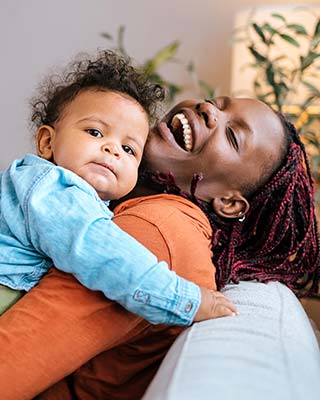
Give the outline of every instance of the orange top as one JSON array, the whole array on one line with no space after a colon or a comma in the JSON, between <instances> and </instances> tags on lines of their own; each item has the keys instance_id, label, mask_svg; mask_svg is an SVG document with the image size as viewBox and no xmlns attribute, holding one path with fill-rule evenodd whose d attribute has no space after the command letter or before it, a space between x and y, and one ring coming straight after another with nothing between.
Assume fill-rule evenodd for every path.
<instances>
[{"instance_id":1,"label":"orange top","mask_svg":"<svg viewBox=\"0 0 320 400\"><path fill-rule=\"evenodd\" d=\"M93 359L75 372L67 381L60 382L42 395L41 399L71 399L70 382L79 399L112 399L115 392L118 399L127 398L130 392L130 399L140 398L169 347L182 328L154 325L125 310L118 304L107 299L99 292L90 291L77 282L72 276L52 268L39 284L26 295L0 319L0 378L1 398L8 400L29 399L77 369L88 360ZM216 289L214 277L215 271L211 261L211 227L206 217L200 209L187 200L177 196L164 194L128 200L117 207L114 221L148 248L161 260L167 261L168 265L180 275L210 289Z\"/></svg>"}]
</instances>

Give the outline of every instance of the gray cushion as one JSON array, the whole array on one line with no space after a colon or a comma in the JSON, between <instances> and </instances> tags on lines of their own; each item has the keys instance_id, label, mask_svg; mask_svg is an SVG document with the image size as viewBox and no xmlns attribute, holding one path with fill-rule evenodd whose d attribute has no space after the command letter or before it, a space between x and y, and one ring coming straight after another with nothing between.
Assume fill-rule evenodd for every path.
<instances>
[{"instance_id":1,"label":"gray cushion","mask_svg":"<svg viewBox=\"0 0 320 400\"><path fill-rule=\"evenodd\" d=\"M225 292L237 306L240 316L221 318L194 324L180 335L170 350L142 400L193 400L197 399L242 400L269 400L320 399L320 354L318 344L308 319L300 303L289 289L277 282L266 284L254 282L242 282L238 285L229 285Z\"/></svg>"}]
</instances>

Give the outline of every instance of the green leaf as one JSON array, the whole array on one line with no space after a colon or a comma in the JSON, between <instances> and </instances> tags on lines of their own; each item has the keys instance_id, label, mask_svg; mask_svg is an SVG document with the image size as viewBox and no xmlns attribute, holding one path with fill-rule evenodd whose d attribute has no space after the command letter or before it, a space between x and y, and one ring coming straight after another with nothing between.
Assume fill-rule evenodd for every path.
<instances>
[{"instance_id":1,"label":"green leaf","mask_svg":"<svg viewBox=\"0 0 320 400\"><path fill-rule=\"evenodd\" d=\"M253 27L255 31L264 43L267 43L267 41L263 32L260 26L255 23L253 23L252 26Z\"/></svg>"},{"instance_id":2,"label":"green leaf","mask_svg":"<svg viewBox=\"0 0 320 400\"><path fill-rule=\"evenodd\" d=\"M264 23L264 25L262 25L261 29L266 31L273 35L274 34L278 31L272 27L271 26L269 23Z\"/></svg>"},{"instance_id":3,"label":"green leaf","mask_svg":"<svg viewBox=\"0 0 320 400\"><path fill-rule=\"evenodd\" d=\"M126 26L120 25L118 29L117 44L119 52L123 55L126 56L128 55L125 49L124 43L124 39L125 27Z\"/></svg>"},{"instance_id":4,"label":"green leaf","mask_svg":"<svg viewBox=\"0 0 320 400\"><path fill-rule=\"evenodd\" d=\"M267 82L273 87L275 86L274 71L272 64L269 63L266 70L266 74Z\"/></svg>"},{"instance_id":5,"label":"green leaf","mask_svg":"<svg viewBox=\"0 0 320 400\"><path fill-rule=\"evenodd\" d=\"M279 100L278 100L281 105L284 105L285 103L286 98L289 91L289 89L285 82L283 81L282 80L279 84L280 93L279 94Z\"/></svg>"},{"instance_id":6,"label":"green leaf","mask_svg":"<svg viewBox=\"0 0 320 400\"><path fill-rule=\"evenodd\" d=\"M265 97L265 95L259 95L257 96L258 100L263 101L264 101Z\"/></svg>"},{"instance_id":7,"label":"green leaf","mask_svg":"<svg viewBox=\"0 0 320 400\"><path fill-rule=\"evenodd\" d=\"M165 81L163 79L158 73L154 72L154 73L148 75L148 78L154 83L156 83L160 85L165 86Z\"/></svg>"},{"instance_id":8,"label":"green leaf","mask_svg":"<svg viewBox=\"0 0 320 400\"><path fill-rule=\"evenodd\" d=\"M292 37L286 34L279 34L280 37L284 40L293 45L297 47L300 47L300 44Z\"/></svg>"},{"instance_id":9,"label":"green leaf","mask_svg":"<svg viewBox=\"0 0 320 400\"><path fill-rule=\"evenodd\" d=\"M319 34L315 36L314 36L311 41L311 46L314 50L317 47L320 42L320 34Z\"/></svg>"},{"instance_id":10,"label":"green leaf","mask_svg":"<svg viewBox=\"0 0 320 400\"><path fill-rule=\"evenodd\" d=\"M147 75L149 75L153 72L157 70L161 65L169 61L175 56L178 49L180 45L180 41L175 41L170 44L159 50L151 59L146 61L144 65L144 70Z\"/></svg>"},{"instance_id":11,"label":"green leaf","mask_svg":"<svg viewBox=\"0 0 320 400\"><path fill-rule=\"evenodd\" d=\"M198 82L200 87L204 90L205 94L204 98L214 98L215 96L215 89L210 86L212 85L210 85L204 81L203 80L199 80Z\"/></svg>"},{"instance_id":12,"label":"green leaf","mask_svg":"<svg viewBox=\"0 0 320 400\"><path fill-rule=\"evenodd\" d=\"M102 32L104 33L101 33L101 36L106 39L111 40L113 40L113 36L110 34L106 32Z\"/></svg>"},{"instance_id":13,"label":"green leaf","mask_svg":"<svg viewBox=\"0 0 320 400\"><path fill-rule=\"evenodd\" d=\"M319 18L316 24L314 32L313 37L320 35L320 18Z\"/></svg>"},{"instance_id":14,"label":"green leaf","mask_svg":"<svg viewBox=\"0 0 320 400\"><path fill-rule=\"evenodd\" d=\"M266 62L267 60L267 58L261 54L256 50L255 49L253 46L249 46L248 48L251 53L256 59L259 62Z\"/></svg>"},{"instance_id":15,"label":"green leaf","mask_svg":"<svg viewBox=\"0 0 320 400\"><path fill-rule=\"evenodd\" d=\"M254 83L254 88L257 89L261 88L261 83L255 80Z\"/></svg>"},{"instance_id":16,"label":"green leaf","mask_svg":"<svg viewBox=\"0 0 320 400\"><path fill-rule=\"evenodd\" d=\"M276 73L282 78L284 78L288 77L288 73L283 71L282 69L278 68L274 70L276 71Z\"/></svg>"},{"instance_id":17,"label":"green leaf","mask_svg":"<svg viewBox=\"0 0 320 400\"><path fill-rule=\"evenodd\" d=\"M274 88L275 98L275 102L279 111L280 111L283 105L280 100L281 94L281 89L280 85L279 85L275 83L273 87Z\"/></svg>"},{"instance_id":18,"label":"green leaf","mask_svg":"<svg viewBox=\"0 0 320 400\"><path fill-rule=\"evenodd\" d=\"M283 15L276 13L272 13L271 16L278 19L283 20L281 21L286 22L286 20Z\"/></svg>"},{"instance_id":19,"label":"green leaf","mask_svg":"<svg viewBox=\"0 0 320 400\"><path fill-rule=\"evenodd\" d=\"M289 91L289 88L287 84L283 81L282 80L279 84L282 89L282 91L286 93L287 92Z\"/></svg>"},{"instance_id":20,"label":"green leaf","mask_svg":"<svg viewBox=\"0 0 320 400\"><path fill-rule=\"evenodd\" d=\"M309 82L302 80L301 83L311 91L311 93L319 97L320 97L320 90L312 84Z\"/></svg>"},{"instance_id":21,"label":"green leaf","mask_svg":"<svg viewBox=\"0 0 320 400\"><path fill-rule=\"evenodd\" d=\"M168 91L168 99L170 103L173 101L177 94L181 93L183 89L179 86L175 84L169 83L168 84L164 86L167 87Z\"/></svg>"},{"instance_id":22,"label":"green leaf","mask_svg":"<svg viewBox=\"0 0 320 400\"><path fill-rule=\"evenodd\" d=\"M308 98L304 100L301 106L303 108L301 109L306 109L316 98L316 96L312 95L308 97L306 97Z\"/></svg>"},{"instance_id":23,"label":"green leaf","mask_svg":"<svg viewBox=\"0 0 320 400\"><path fill-rule=\"evenodd\" d=\"M291 24L287 25L287 27L288 28L294 31L296 34L301 35L308 35L307 31L306 30L303 25L297 24Z\"/></svg>"},{"instance_id":24,"label":"green leaf","mask_svg":"<svg viewBox=\"0 0 320 400\"><path fill-rule=\"evenodd\" d=\"M158 73L153 73L148 76L150 80L154 83L158 84L165 88L167 93L167 99L168 103L171 103L176 95L183 91L183 88L175 83L164 80Z\"/></svg>"},{"instance_id":25,"label":"green leaf","mask_svg":"<svg viewBox=\"0 0 320 400\"><path fill-rule=\"evenodd\" d=\"M274 92L272 92L274 91L262 94L258 94L257 97L260 100L264 102L270 106L273 105ZM271 100L269 99L270 95L272 95L272 99Z\"/></svg>"},{"instance_id":26,"label":"green leaf","mask_svg":"<svg viewBox=\"0 0 320 400\"><path fill-rule=\"evenodd\" d=\"M304 57L300 56L300 70L303 71L307 68L313 63L316 58L320 57L320 53L311 52L310 51L306 57Z\"/></svg>"},{"instance_id":27,"label":"green leaf","mask_svg":"<svg viewBox=\"0 0 320 400\"><path fill-rule=\"evenodd\" d=\"M312 144L314 147L318 147L319 144L317 140L313 139L308 139L308 142Z\"/></svg>"},{"instance_id":28,"label":"green leaf","mask_svg":"<svg viewBox=\"0 0 320 400\"><path fill-rule=\"evenodd\" d=\"M316 136L315 132L311 131L306 131L303 135L307 140L311 142L311 141L315 142L316 140Z\"/></svg>"}]
</instances>

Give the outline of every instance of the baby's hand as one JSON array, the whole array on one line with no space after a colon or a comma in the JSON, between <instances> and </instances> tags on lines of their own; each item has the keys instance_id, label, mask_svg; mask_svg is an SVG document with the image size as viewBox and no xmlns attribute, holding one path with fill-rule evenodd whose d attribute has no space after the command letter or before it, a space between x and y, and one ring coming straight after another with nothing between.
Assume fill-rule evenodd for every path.
<instances>
[{"instance_id":1,"label":"baby's hand","mask_svg":"<svg viewBox=\"0 0 320 400\"><path fill-rule=\"evenodd\" d=\"M229 316L234 316L238 314L237 310L230 300L226 298L223 294L217 291L214 291L203 288L199 288L201 289L201 303L199 308L195 316L194 321L200 321L209 319L222 317Z\"/></svg>"}]
</instances>

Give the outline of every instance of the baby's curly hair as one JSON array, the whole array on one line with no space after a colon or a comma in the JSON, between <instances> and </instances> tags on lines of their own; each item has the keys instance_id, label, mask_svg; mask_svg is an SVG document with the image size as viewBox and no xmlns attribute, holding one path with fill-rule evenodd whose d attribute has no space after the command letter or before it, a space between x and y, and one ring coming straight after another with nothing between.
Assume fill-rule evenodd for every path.
<instances>
[{"instance_id":1,"label":"baby's curly hair","mask_svg":"<svg viewBox=\"0 0 320 400\"><path fill-rule=\"evenodd\" d=\"M58 121L65 106L71 102L80 91L92 89L106 91L113 91L125 94L136 100L142 107L148 116L151 124L156 118L159 105L164 98L164 89L160 86L149 81L142 70L133 66L130 59L110 50L101 50L93 60L89 55L82 56L80 60L77 59L68 65L64 72L58 75L54 74L48 77L44 83L40 87L37 94L31 101L32 112L31 119L36 128L42 125L48 125L52 126Z\"/></svg>"}]
</instances>

